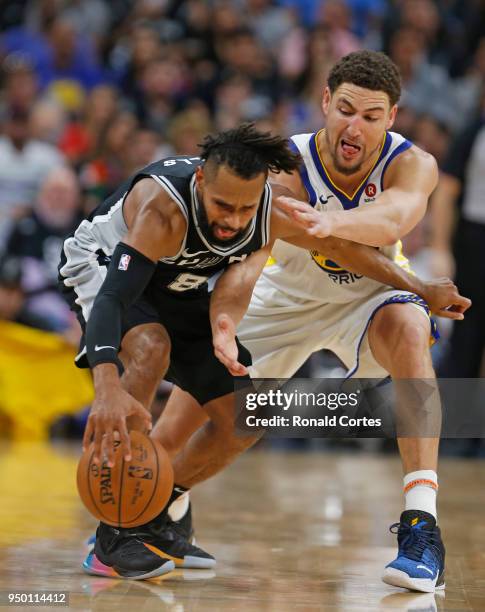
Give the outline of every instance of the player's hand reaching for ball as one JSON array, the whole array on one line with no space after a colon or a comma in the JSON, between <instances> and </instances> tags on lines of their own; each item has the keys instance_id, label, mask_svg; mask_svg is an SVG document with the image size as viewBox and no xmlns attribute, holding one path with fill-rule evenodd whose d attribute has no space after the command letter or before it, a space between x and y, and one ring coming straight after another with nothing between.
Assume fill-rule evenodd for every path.
<instances>
[{"instance_id":1,"label":"player's hand reaching for ball","mask_svg":"<svg viewBox=\"0 0 485 612\"><path fill-rule=\"evenodd\" d=\"M464 313L471 305L471 300L463 296L461 296L455 284L449 278L440 278L424 282L423 290L420 295L427 303L432 313L440 317L458 320L464 320Z\"/></svg>"},{"instance_id":2,"label":"player's hand reaching for ball","mask_svg":"<svg viewBox=\"0 0 485 612\"><path fill-rule=\"evenodd\" d=\"M234 376L243 376L248 374L248 370L245 366L238 362L238 355L239 351L236 341L236 328L233 321L228 315L220 314L217 318L213 328L213 339L214 353L219 360L228 370Z\"/></svg>"},{"instance_id":3,"label":"player's hand reaching for ball","mask_svg":"<svg viewBox=\"0 0 485 612\"><path fill-rule=\"evenodd\" d=\"M308 204L290 197L282 196L275 198L279 207L303 230L309 235L314 237L325 238L331 234L330 216L324 212L315 209Z\"/></svg>"},{"instance_id":4,"label":"player's hand reaching for ball","mask_svg":"<svg viewBox=\"0 0 485 612\"><path fill-rule=\"evenodd\" d=\"M93 461L98 464L102 462L105 456L109 466L114 467L114 449L115 441L120 443L122 455L126 461L131 460L131 454L130 439L128 434L127 417L135 417L136 422L142 423L146 432L151 431L152 423L150 413L136 400L118 384L96 393L96 398L92 406L88 419L83 440L83 451L87 449L93 438L94 444L94 452Z\"/></svg>"}]
</instances>

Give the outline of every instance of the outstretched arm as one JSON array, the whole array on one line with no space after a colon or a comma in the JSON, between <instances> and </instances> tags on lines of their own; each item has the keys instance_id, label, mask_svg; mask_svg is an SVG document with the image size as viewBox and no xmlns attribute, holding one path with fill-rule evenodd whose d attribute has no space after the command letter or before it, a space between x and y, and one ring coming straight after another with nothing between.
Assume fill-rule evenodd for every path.
<instances>
[{"instance_id":1,"label":"outstretched arm","mask_svg":"<svg viewBox=\"0 0 485 612\"><path fill-rule=\"evenodd\" d=\"M460 320L471 304L470 300L460 295L455 285L447 278L441 278L429 281L424 281L395 263L375 248L333 236L322 238L310 235L300 223L294 224L290 208L281 203L281 196L301 199L306 207L305 190L297 173L290 175L272 175L272 188L277 200L273 203L274 215L280 219L280 226L275 230L279 232L279 237L286 235L284 240L302 248L318 251L351 272L362 275L394 288L415 293L427 302L432 312L438 316ZM322 213L311 209L318 218L324 220L333 213ZM345 218L354 211L342 211L341 215ZM366 215L371 204L364 207ZM411 163L417 158L412 154ZM418 148L417 155L421 153ZM392 180L397 180L395 176Z\"/></svg>"},{"instance_id":2,"label":"outstretched arm","mask_svg":"<svg viewBox=\"0 0 485 612\"><path fill-rule=\"evenodd\" d=\"M447 278L425 281L404 269L375 248L353 242L332 237L320 238L305 236L284 239L294 245L311 250L315 250L323 254L351 272L362 275L397 289L417 294L425 300L433 313L441 317L459 320L464 318L463 313L471 306L471 300L460 295L457 288L451 280Z\"/></svg>"},{"instance_id":3,"label":"outstretched arm","mask_svg":"<svg viewBox=\"0 0 485 612\"><path fill-rule=\"evenodd\" d=\"M232 375L237 376L247 375L247 368L238 362L238 350L235 338L237 327L247 310L255 284L269 256L271 249L271 245L252 253L245 261L230 265L217 281L211 297L210 308L210 317L213 337L214 351L217 358L225 365Z\"/></svg>"},{"instance_id":4,"label":"outstretched arm","mask_svg":"<svg viewBox=\"0 0 485 612\"><path fill-rule=\"evenodd\" d=\"M411 231L424 216L428 199L437 184L438 172L436 162L432 156L414 146L399 156L391 163L386 173L384 191L377 197L376 201L347 211L329 211L323 212L316 210L304 202L283 196L278 199L284 209L309 235L319 237L333 236L372 246L384 246L392 244Z\"/></svg>"}]
</instances>

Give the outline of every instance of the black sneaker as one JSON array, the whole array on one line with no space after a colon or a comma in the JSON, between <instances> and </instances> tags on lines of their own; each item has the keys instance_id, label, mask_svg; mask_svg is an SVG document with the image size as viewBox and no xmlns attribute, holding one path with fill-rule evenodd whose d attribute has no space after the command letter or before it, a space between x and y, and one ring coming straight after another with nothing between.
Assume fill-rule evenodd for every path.
<instances>
[{"instance_id":1,"label":"black sneaker","mask_svg":"<svg viewBox=\"0 0 485 612\"><path fill-rule=\"evenodd\" d=\"M153 549L139 538L133 529L118 529L100 522L96 535L94 548L89 552L83 564L83 568L86 573L99 576L140 580L155 577L172 571L175 567L174 561L159 551Z\"/></svg>"},{"instance_id":2,"label":"black sneaker","mask_svg":"<svg viewBox=\"0 0 485 612\"><path fill-rule=\"evenodd\" d=\"M118 529L122 533L136 538L152 552L166 559L173 561L176 567L188 569L212 569L216 563L215 558L198 547L194 545L195 541L193 534L191 506L179 521L172 521L165 510L152 521L139 527L127 529ZM87 571L97 562L89 556L96 550L96 543L99 536L97 531L96 535L91 536L87 542L88 547L94 546L84 562L83 567Z\"/></svg>"},{"instance_id":3,"label":"black sneaker","mask_svg":"<svg viewBox=\"0 0 485 612\"><path fill-rule=\"evenodd\" d=\"M217 562L213 556L193 544L193 535L191 507L179 521L172 521L165 511L149 523L137 529L143 541L152 550L161 554L173 560L176 567L190 569L212 569Z\"/></svg>"},{"instance_id":4,"label":"black sneaker","mask_svg":"<svg viewBox=\"0 0 485 612\"><path fill-rule=\"evenodd\" d=\"M430 592L445 588L444 574L445 550L441 537L440 529L436 524L435 518L427 512L410 510L402 512L400 522L391 526L391 532L397 533L398 545L398 557L386 566L383 576L383 581L392 585L417 591Z\"/></svg>"}]
</instances>

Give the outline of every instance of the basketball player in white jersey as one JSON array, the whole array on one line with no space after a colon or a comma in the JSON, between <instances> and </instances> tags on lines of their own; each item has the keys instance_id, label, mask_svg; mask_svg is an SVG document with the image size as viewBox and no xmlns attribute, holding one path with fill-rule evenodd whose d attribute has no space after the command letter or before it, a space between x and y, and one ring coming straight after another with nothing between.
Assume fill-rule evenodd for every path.
<instances>
[{"instance_id":1,"label":"basketball player in white jersey","mask_svg":"<svg viewBox=\"0 0 485 612\"><path fill-rule=\"evenodd\" d=\"M401 253L400 240L424 217L428 199L437 182L437 167L434 158L391 130L396 116L400 90L400 77L396 66L382 53L363 51L346 56L333 67L324 94L322 107L327 127L317 133L292 136L290 141L305 161L302 169L287 176L273 176L274 182L287 187L295 198L279 198L289 213L312 235L321 237L330 235L376 247L391 260L406 269L408 263ZM261 378L290 378L314 351L330 349L343 361L348 375L364 378L435 378L429 347L435 330L426 303L415 293L395 289L347 271L318 253L307 251L277 240L270 260L256 284L248 311L238 328L238 336L252 354L251 376ZM386 567L383 577L385 582L415 590L430 591L444 587L444 549L436 522L436 510L438 438L400 438L398 442L404 470L405 509L396 525L399 547L398 557ZM206 419L191 397L176 388L153 434L168 447L177 448ZM235 364L237 353L232 339L241 314L227 312L227 337L216 347L219 358L235 375L242 372ZM460 297L437 315L461 319L470 302ZM185 495L172 510L175 518L180 518L189 503Z\"/></svg>"}]
</instances>

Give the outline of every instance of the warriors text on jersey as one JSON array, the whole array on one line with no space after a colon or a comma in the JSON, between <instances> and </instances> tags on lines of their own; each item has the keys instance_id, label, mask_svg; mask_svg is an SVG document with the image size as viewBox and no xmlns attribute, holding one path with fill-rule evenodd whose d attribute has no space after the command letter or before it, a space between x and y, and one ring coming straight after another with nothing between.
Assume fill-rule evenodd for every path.
<instances>
[{"instance_id":1,"label":"warriors text on jersey","mask_svg":"<svg viewBox=\"0 0 485 612\"><path fill-rule=\"evenodd\" d=\"M374 293L381 285L375 281L342 269L337 262L332 261L317 252L309 252L278 240L272 251L273 258L263 272L266 281L276 288L296 298L322 301L332 303L345 303ZM317 134L302 134L293 136L290 141L294 150L298 150L302 156L304 164L301 170L301 178L308 194L309 204L320 210L347 210L373 202L383 190L383 183L386 170L393 159L411 146L410 142L397 133L387 132L384 136L378 158L371 170L353 194L348 194L339 189L332 181L322 162L317 143ZM400 265L407 268L408 262L401 252L401 244L398 242L393 245L380 248L385 255Z\"/></svg>"},{"instance_id":2,"label":"warriors text on jersey","mask_svg":"<svg viewBox=\"0 0 485 612\"><path fill-rule=\"evenodd\" d=\"M251 253L265 246L269 239L269 231L271 207L271 188L266 184L258 212L243 235L225 245L220 243L214 244L204 229L202 205L198 198L195 183L195 171L200 162L199 157L176 156L155 162L143 169L125 183L90 215L65 242L60 268L61 279L65 286L75 289L78 297L76 301L83 309L83 317L87 320L93 300L100 286L100 274L104 279L107 264L117 244L121 241L128 231L123 215L123 205L127 195L137 181L149 177L156 181L178 206L187 222L187 229L178 253L171 257L166 257L159 260L153 277L147 290L165 292L182 297L191 297L211 290L217 277L231 263L243 260Z\"/></svg>"}]
</instances>

